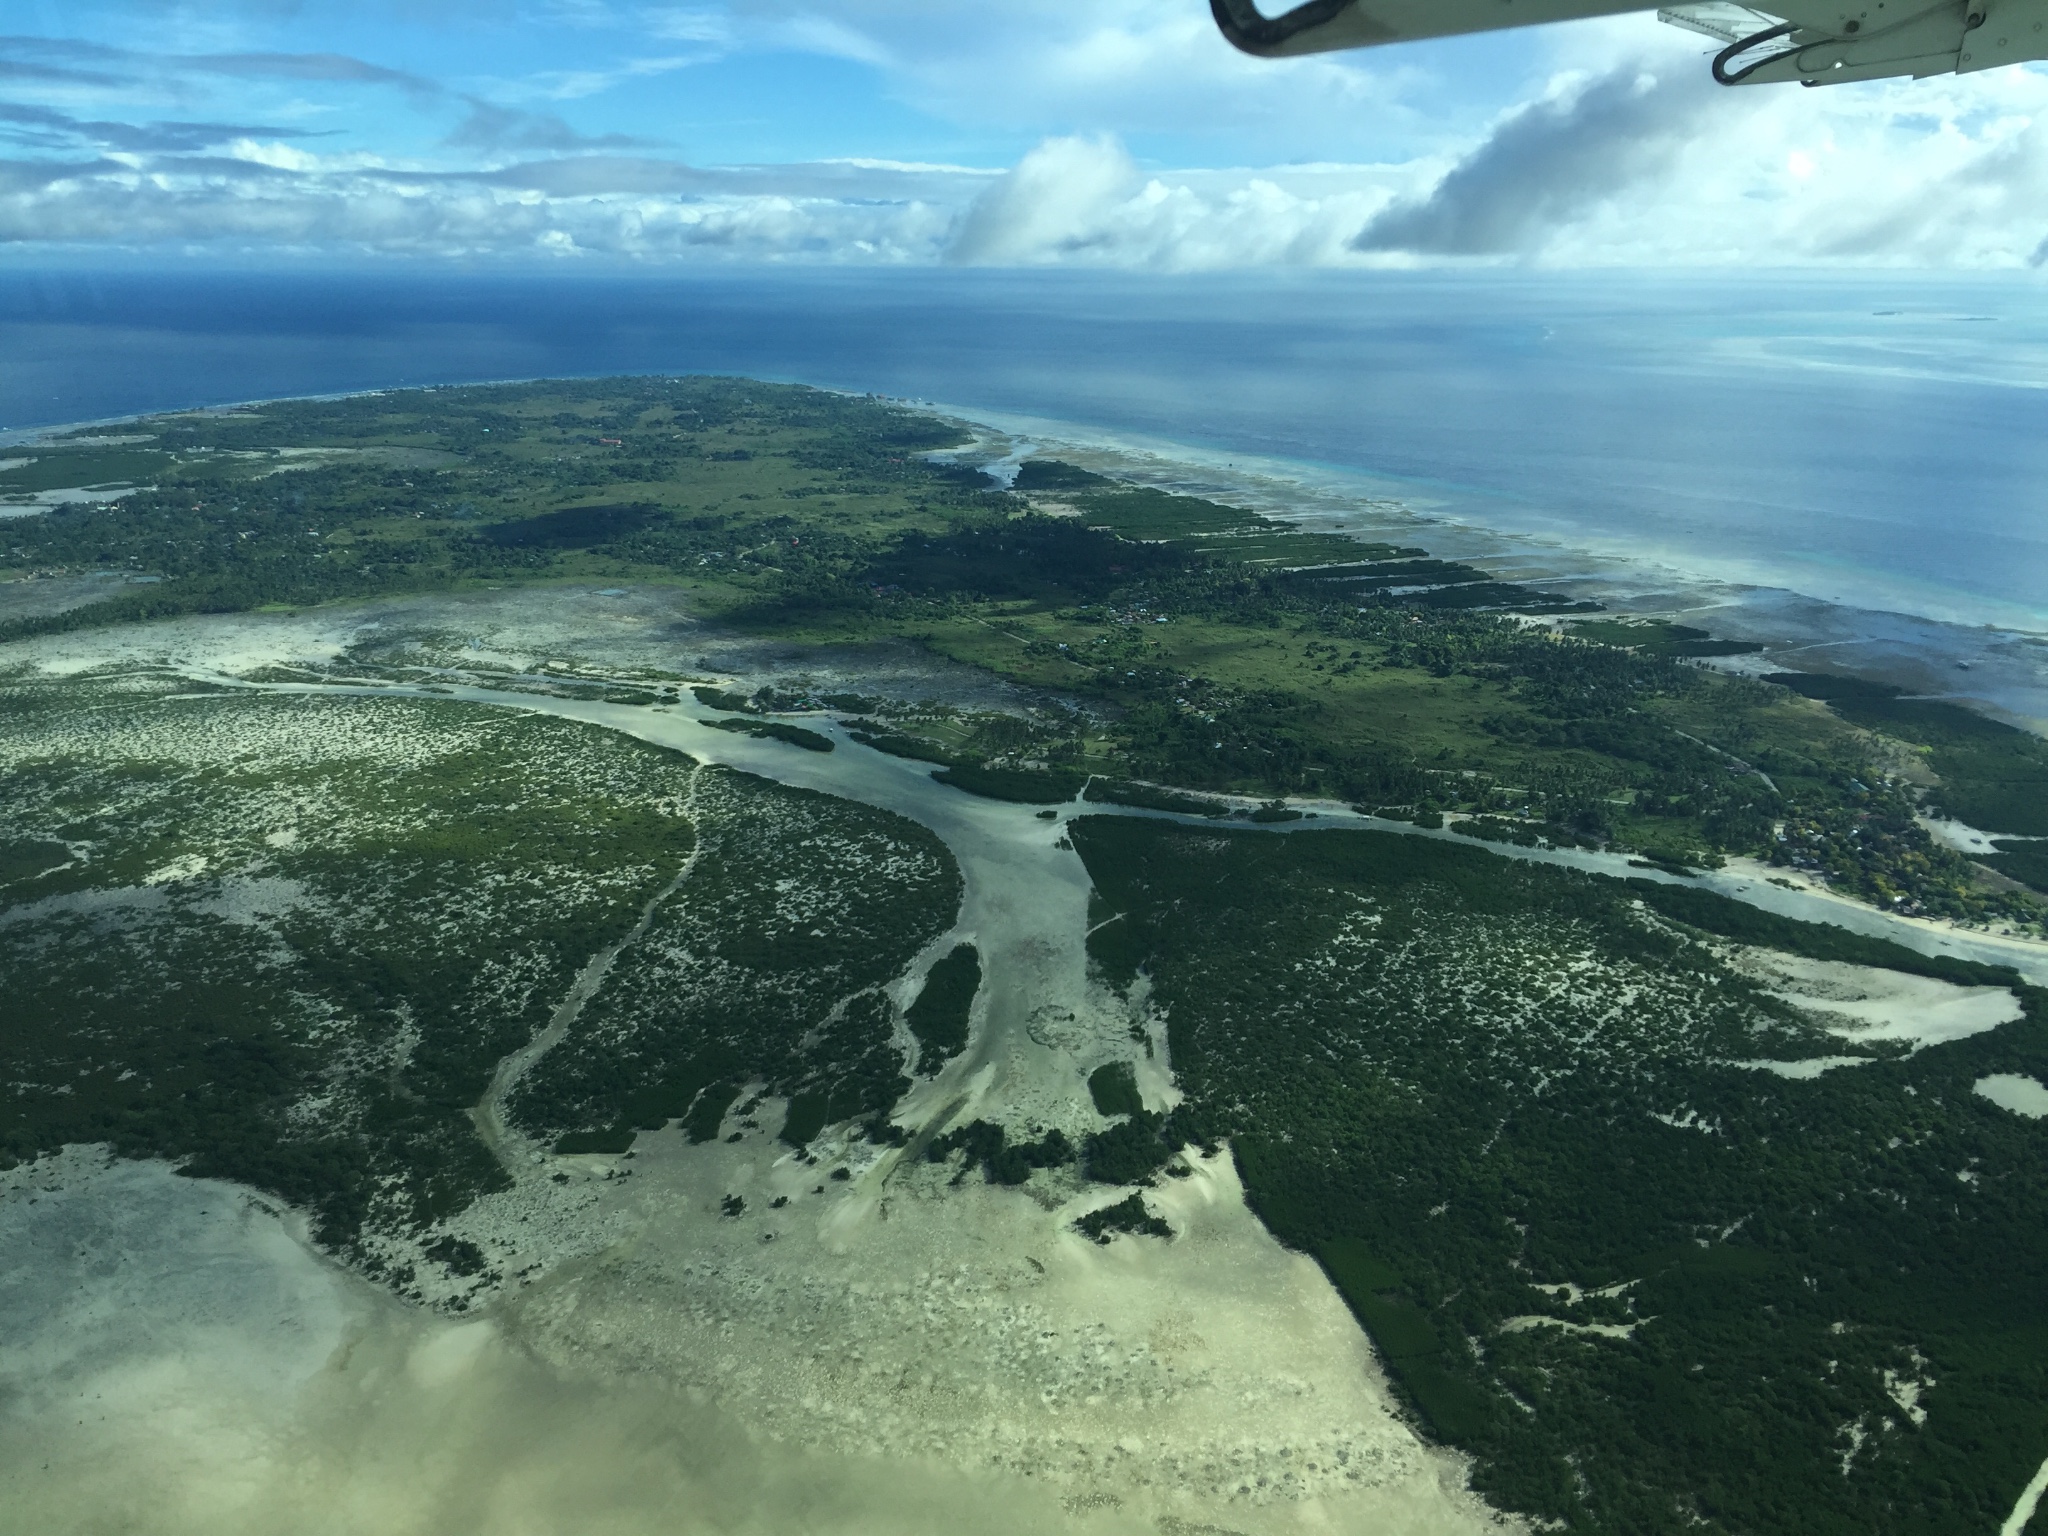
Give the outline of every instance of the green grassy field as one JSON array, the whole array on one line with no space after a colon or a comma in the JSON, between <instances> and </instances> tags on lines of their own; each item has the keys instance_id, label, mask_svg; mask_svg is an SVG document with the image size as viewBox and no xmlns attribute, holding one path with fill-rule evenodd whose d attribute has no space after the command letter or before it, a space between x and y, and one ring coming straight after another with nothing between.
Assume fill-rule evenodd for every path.
<instances>
[{"instance_id":1,"label":"green grassy field","mask_svg":"<svg viewBox=\"0 0 2048 1536\"><path fill-rule=\"evenodd\" d=\"M2048 746L1969 712L1834 678L1771 687L1706 673L1688 661L1731 648L1687 626L1591 614L1423 551L1310 534L1235 507L1128 485L1048 460L1027 463L1013 493L928 453L959 441L955 428L882 401L738 379L629 379L403 392L145 421L155 446L79 451L79 475L107 470L109 453L152 455L152 489L105 508L63 508L15 525L0 570L120 569L164 578L84 608L0 626L0 637L176 613L288 606L374 593L581 580L676 584L707 619L734 630L812 646L902 639L1047 694L1031 718L891 715L885 734L965 773L1040 761L1045 769L1271 797L1319 795L1404 814L1460 812L1518 819L1530 836L1614 845L1674 866L1749 853L1903 912L2039 926L2043 905L1934 843L1913 818L1924 802L2006 834L2048 827Z\"/></svg>"}]
</instances>

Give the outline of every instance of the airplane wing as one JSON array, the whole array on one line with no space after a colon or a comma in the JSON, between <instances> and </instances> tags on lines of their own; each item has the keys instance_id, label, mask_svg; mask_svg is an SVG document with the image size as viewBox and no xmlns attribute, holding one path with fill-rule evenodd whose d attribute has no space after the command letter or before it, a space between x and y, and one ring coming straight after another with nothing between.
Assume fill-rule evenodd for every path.
<instances>
[{"instance_id":1,"label":"airplane wing","mask_svg":"<svg viewBox=\"0 0 2048 1536\"><path fill-rule=\"evenodd\" d=\"M2048 0L1767 0L1769 11L1723 0L1706 0L1659 9L1659 19L1722 42L1711 71L1723 85L1793 82L1810 86L1889 77L1965 73L2048 56ZM1257 0L1211 0L1213 14L1226 39L1242 50L1262 57L1282 57L1644 10L1630 0L1312 0L1270 18L1258 9Z\"/></svg>"}]
</instances>

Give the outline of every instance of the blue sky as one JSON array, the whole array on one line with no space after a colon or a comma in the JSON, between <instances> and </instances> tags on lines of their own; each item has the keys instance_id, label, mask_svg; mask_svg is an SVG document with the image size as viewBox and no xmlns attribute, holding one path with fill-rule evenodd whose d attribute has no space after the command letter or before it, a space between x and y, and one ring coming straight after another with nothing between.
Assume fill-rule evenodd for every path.
<instances>
[{"instance_id":1,"label":"blue sky","mask_svg":"<svg viewBox=\"0 0 2048 1536\"><path fill-rule=\"evenodd\" d=\"M1183 268L1444 263L1621 266L1835 264L2025 268L2048 242L2048 74L2033 66L1928 82L1721 91L1706 84L1703 40L1640 16L1275 63L1240 57L1215 34L1204 0L529 0L208 0L12 0L0 39L0 245L19 261L88 252L274 260L978 263Z\"/></svg>"}]
</instances>

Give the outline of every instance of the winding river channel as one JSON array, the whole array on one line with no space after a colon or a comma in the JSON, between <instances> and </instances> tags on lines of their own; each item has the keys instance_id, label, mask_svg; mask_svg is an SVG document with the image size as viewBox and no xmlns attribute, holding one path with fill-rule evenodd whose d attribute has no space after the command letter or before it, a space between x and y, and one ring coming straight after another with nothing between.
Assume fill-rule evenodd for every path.
<instances>
[{"instance_id":1,"label":"winding river channel","mask_svg":"<svg viewBox=\"0 0 2048 1536\"><path fill-rule=\"evenodd\" d=\"M949 846L967 883L960 927L995 947L993 964L1023 985L1055 984L1045 999L1067 1001L1073 994L1054 983L1053 973L1026 959L1045 945L1060 953L1077 952L1072 935L1085 918L1088 879L1077 855L1057 847L1060 830L1037 817L1037 808L980 798L935 781L930 765L885 754L855 743L837 721L822 715L792 717L836 742L830 754L704 727L704 722L732 716L683 704L654 706L624 705L461 685L426 688L243 683L235 678L194 671L193 676L215 684L289 692L400 692L530 710L598 725L711 762L894 811L928 827ZM1920 952L2010 967L2035 984L2048 985L2048 943L1958 928L1950 924L1887 913L1825 890L1774 885L1763 867L1744 860L1725 870L1701 872L1689 882L1785 917L1835 925ZM1334 802L1298 801L1303 820L1262 824L1232 821L1225 825L1286 835L1348 829L1451 840L1505 857L1560 865L1595 874L1681 884L1681 878L1633 864L1626 855L1575 849L1520 848L1361 814ZM1198 817L1077 800L1059 808L1059 824L1076 815L1115 814L1217 826Z\"/></svg>"}]
</instances>

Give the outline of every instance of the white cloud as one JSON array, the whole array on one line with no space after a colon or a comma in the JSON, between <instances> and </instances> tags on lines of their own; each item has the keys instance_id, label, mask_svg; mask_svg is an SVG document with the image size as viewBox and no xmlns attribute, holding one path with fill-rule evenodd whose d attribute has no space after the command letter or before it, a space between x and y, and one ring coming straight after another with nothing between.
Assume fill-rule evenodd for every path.
<instances>
[{"instance_id":1,"label":"white cloud","mask_svg":"<svg viewBox=\"0 0 2048 1536\"><path fill-rule=\"evenodd\" d=\"M233 158L254 165L299 172L310 171L321 168L321 157L289 145L262 142L248 138L238 138L227 146L227 153Z\"/></svg>"},{"instance_id":2,"label":"white cloud","mask_svg":"<svg viewBox=\"0 0 2048 1536\"><path fill-rule=\"evenodd\" d=\"M1626 65L1511 110L1479 145L1453 165L1425 195L1397 202L1378 215L1353 241L1360 251L1398 251L1455 256L1517 255L1536 250L1552 231L1579 223L1588 213L1664 180L1691 144L1718 136L1748 114L1746 105L1688 74L1672 80Z\"/></svg>"},{"instance_id":3,"label":"white cloud","mask_svg":"<svg viewBox=\"0 0 2048 1536\"><path fill-rule=\"evenodd\" d=\"M15 244L194 245L516 256L557 248L614 259L1076 265L1183 271L1475 260L1560 266L1761 265L2024 266L2048 246L2048 81L2034 80L1993 113L1977 99L1867 90L1814 114L1813 93L1748 93L1729 105L1663 91L1630 66L1611 74L1561 82L1537 102L1509 112L1461 154L1382 165L1148 172L1112 137L1060 136L1044 141L999 177L965 167L865 160L705 169L647 156L571 153L487 169L444 169L243 137L221 154L105 155L97 159L0 161L0 241Z\"/></svg>"},{"instance_id":4,"label":"white cloud","mask_svg":"<svg viewBox=\"0 0 2048 1536\"><path fill-rule=\"evenodd\" d=\"M449 175L387 168L315 166L252 146L251 159L193 159L143 170L106 159L11 176L0 162L0 243L371 253L385 256L524 257L575 254L626 261L688 260L926 262L936 259L954 223L955 207L904 195L902 173L883 173L885 185L867 188L838 168L817 168L809 178L832 189L821 195L760 190L754 176L667 167L668 186L648 193L612 189L657 175L660 163L596 159L584 192L576 180L577 161L552 161L480 175ZM785 181L802 181L807 167L779 168ZM889 201L859 194L871 189L896 192Z\"/></svg>"},{"instance_id":5,"label":"white cloud","mask_svg":"<svg viewBox=\"0 0 2048 1536\"><path fill-rule=\"evenodd\" d=\"M1059 138L1042 143L971 205L945 255L953 262L978 265L1086 264L1178 270L1343 263L1348 240L1386 196L1373 169L1323 170L1312 179L1324 184L1311 192L1287 188L1271 177L1247 173L1144 177L1122 147L1107 139Z\"/></svg>"},{"instance_id":6,"label":"white cloud","mask_svg":"<svg viewBox=\"0 0 2048 1536\"><path fill-rule=\"evenodd\" d=\"M649 8L638 12L633 19L635 24L661 39L726 46L732 41L732 28L724 11L706 8L669 6Z\"/></svg>"},{"instance_id":7,"label":"white cloud","mask_svg":"<svg viewBox=\"0 0 2048 1536\"><path fill-rule=\"evenodd\" d=\"M1460 93L1437 74L1473 54L1388 51L1277 65L1242 58L1219 44L1197 0L1015 0L979 8L921 0L756 0L656 6L559 0L578 35L670 39L676 51L587 71L566 51L556 72L526 77L528 95L564 95L749 49L799 49L865 65L904 100L966 123L1027 130L1037 144L999 173L942 163L963 152L935 133L931 157L884 158L854 124L831 160L703 168L640 153L647 139L588 131L523 104L511 85L468 97L391 64L333 52L231 47L171 62L219 90L349 88L378 107L416 106L429 127L414 138L317 138L275 115L123 123L25 104L0 108L0 137L21 147L0 165L0 239L19 246L89 243L506 255L570 252L592 259L1071 264L1174 270L1473 261L1551 265L2024 265L2048 254L2048 73L2032 69L1823 89L1712 89L1696 40L1635 18L1518 35L1508 56L1537 75ZM111 46L54 43L0 53L40 69L105 75L172 67ZM1144 158L1179 131L1178 151L1204 142L1230 154L1223 168L1170 170ZM1424 125L1415 105L1451 103Z\"/></svg>"},{"instance_id":8,"label":"white cloud","mask_svg":"<svg viewBox=\"0 0 2048 1536\"><path fill-rule=\"evenodd\" d=\"M971 206L949 254L963 264L1015 265L1070 256L1101 247L1111 236L1111 227L1137 190L1141 173L1122 147L1107 139L1057 138L1041 144Z\"/></svg>"},{"instance_id":9,"label":"white cloud","mask_svg":"<svg viewBox=\"0 0 2048 1536\"><path fill-rule=\"evenodd\" d=\"M834 17L813 12L804 12L781 19L764 29L763 35L772 45L891 69L898 62L892 52L873 36Z\"/></svg>"}]
</instances>

